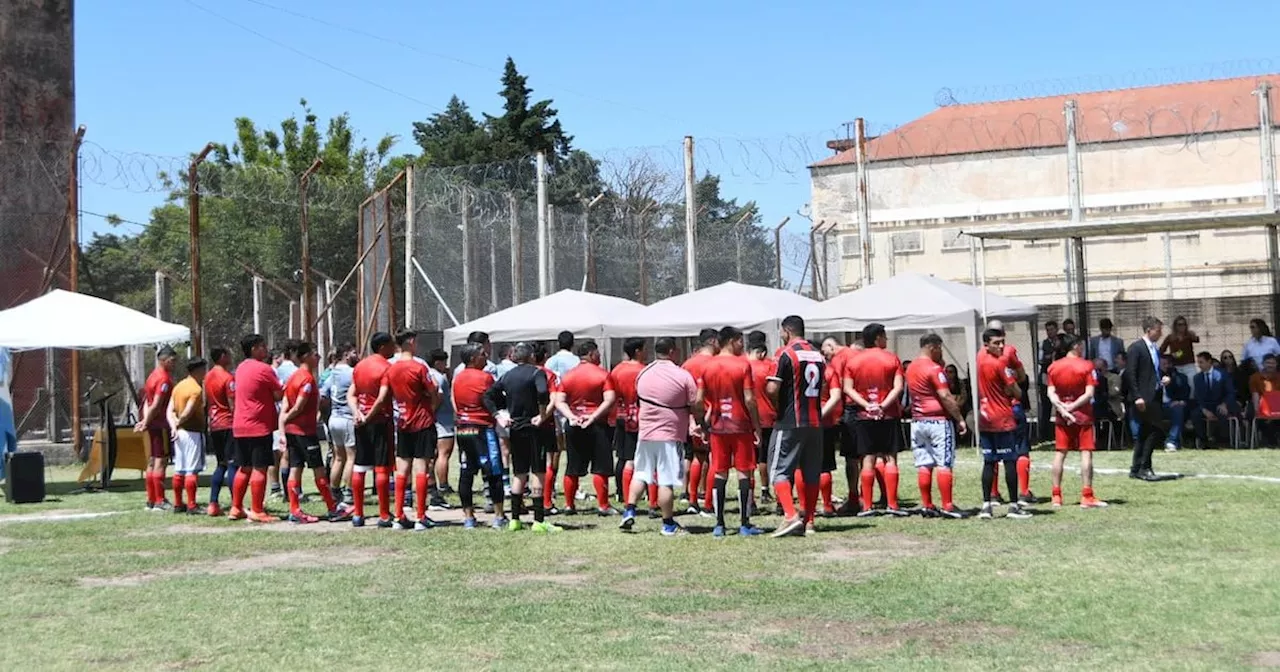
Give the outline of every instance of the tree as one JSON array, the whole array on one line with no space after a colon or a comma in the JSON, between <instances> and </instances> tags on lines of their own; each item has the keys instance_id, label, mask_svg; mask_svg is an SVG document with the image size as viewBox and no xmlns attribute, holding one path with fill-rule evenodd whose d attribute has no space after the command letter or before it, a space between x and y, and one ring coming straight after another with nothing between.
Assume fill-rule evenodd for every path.
<instances>
[{"instance_id":1,"label":"tree","mask_svg":"<svg viewBox=\"0 0 1280 672\"><path fill-rule=\"evenodd\" d=\"M521 159L543 152L553 164L568 157L571 150L572 137L565 134L550 99L542 100L530 105L530 95L534 92L527 84L527 77L519 73L512 58L507 57L502 78L503 89L498 93L504 100L502 115L497 117L486 114L485 118L493 143L493 156L495 160Z\"/></svg>"}]
</instances>

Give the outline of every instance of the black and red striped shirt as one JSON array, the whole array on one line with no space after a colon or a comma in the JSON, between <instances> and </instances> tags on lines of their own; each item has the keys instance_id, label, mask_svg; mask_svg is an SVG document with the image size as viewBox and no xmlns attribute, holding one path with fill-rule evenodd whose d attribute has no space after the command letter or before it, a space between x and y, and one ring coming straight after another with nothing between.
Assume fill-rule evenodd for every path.
<instances>
[{"instance_id":1,"label":"black and red striped shirt","mask_svg":"<svg viewBox=\"0 0 1280 672\"><path fill-rule=\"evenodd\" d=\"M822 427L821 400L825 377L826 362L821 352L815 349L805 339L796 339L779 350L776 374L771 379L779 382L776 429L788 429L798 427Z\"/></svg>"}]
</instances>

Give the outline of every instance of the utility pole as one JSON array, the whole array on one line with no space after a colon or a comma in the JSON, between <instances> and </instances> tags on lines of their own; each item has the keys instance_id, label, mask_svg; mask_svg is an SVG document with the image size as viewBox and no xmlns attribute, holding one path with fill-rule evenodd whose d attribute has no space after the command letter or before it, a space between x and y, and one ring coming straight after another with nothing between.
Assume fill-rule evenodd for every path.
<instances>
[{"instance_id":1,"label":"utility pole","mask_svg":"<svg viewBox=\"0 0 1280 672\"><path fill-rule=\"evenodd\" d=\"M585 256L584 272L586 289L593 292L597 291L597 283L596 260L594 246L594 235L591 230L589 214L592 208L604 198L605 194L602 192L592 199L580 198L583 205L583 212L584 220L583 229Z\"/></svg>"},{"instance_id":2,"label":"utility pole","mask_svg":"<svg viewBox=\"0 0 1280 672\"><path fill-rule=\"evenodd\" d=\"M302 340L313 342L314 305L309 236L309 225L307 193L310 177L324 164L320 158L316 158L309 168L303 173L299 181L299 191L300 207L302 274L301 324L298 333ZM392 260L387 259L389 265Z\"/></svg>"},{"instance_id":3,"label":"utility pole","mask_svg":"<svg viewBox=\"0 0 1280 672\"><path fill-rule=\"evenodd\" d=\"M785 216L773 230L774 238L775 255L774 284L776 289L782 289L782 264L781 241L781 232L783 228L789 221L789 216Z\"/></svg>"},{"instance_id":4,"label":"utility pole","mask_svg":"<svg viewBox=\"0 0 1280 672\"><path fill-rule=\"evenodd\" d=\"M538 270L539 290L539 297L543 297L549 294L550 283L548 274L549 270L548 200L546 176L546 157L544 152L538 152L536 159L537 225Z\"/></svg>"},{"instance_id":5,"label":"utility pole","mask_svg":"<svg viewBox=\"0 0 1280 672\"><path fill-rule=\"evenodd\" d=\"M414 167L411 165L405 168L406 196L404 259L404 322L406 330L416 328L414 285L415 276L412 270L412 261L415 250L415 222Z\"/></svg>"},{"instance_id":6,"label":"utility pole","mask_svg":"<svg viewBox=\"0 0 1280 672\"><path fill-rule=\"evenodd\" d=\"M87 128L81 124L75 133L69 159L68 211L69 243L69 256L68 289L72 292L78 292L78 282L80 259L79 230L79 187L78 166L79 150ZM81 411L82 404L81 395L80 354L78 350L72 350L70 358L71 409L72 421L71 436L73 453L78 456L83 438ZM46 355L46 366L51 367L54 359ZM56 441L58 437L52 436L50 441ZM51 397L50 408L54 408Z\"/></svg>"},{"instance_id":7,"label":"utility pole","mask_svg":"<svg viewBox=\"0 0 1280 672\"><path fill-rule=\"evenodd\" d=\"M519 215L519 202L515 192L509 192L508 197L510 215L511 284L512 299L511 306L515 306L520 303L523 292L521 241L521 235Z\"/></svg>"},{"instance_id":8,"label":"utility pole","mask_svg":"<svg viewBox=\"0 0 1280 672\"><path fill-rule=\"evenodd\" d=\"M546 213L545 235L546 243L548 287L547 294L556 292L556 259L554 242L555 238L556 213L555 206L549 204L546 209Z\"/></svg>"},{"instance_id":9,"label":"utility pole","mask_svg":"<svg viewBox=\"0 0 1280 672\"><path fill-rule=\"evenodd\" d=\"M645 226L647 213L656 203L650 202L639 214L636 220L637 228L637 236L639 243L639 266L638 270L639 280L639 303L647 305L648 299L648 283L646 263L646 241Z\"/></svg>"},{"instance_id":10,"label":"utility pole","mask_svg":"<svg viewBox=\"0 0 1280 672\"><path fill-rule=\"evenodd\" d=\"M697 199L696 194L696 176L694 162L694 140L692 136L684 136L684 172L686 216L685 228L686 258L686 292L695 292L698 286L696 256Z\"/></svg>"},{"instance_id":11,"label":"utility pole","mask_svg":"<svg viewBox=\"0 0 1280 672\"><path fill-rule=\"evenodd\" d=\"M462 257L463 315L463 322L471 321L472 293L471 245L470 238L471 221L470 194L469 189L464 188L461 195L461 221Z\"/></svg>"},{"instance_id":12,"label":"utility pole","mask_svg":"<svg viewBox=\"0 0 1280 672\"><path fill-rule=\"evenodd\" d=\"M202 319L201 299L200 242L200 201L198 167L216 147L213 143L207 143L205 147L194 157L189 165L188 178L189 222L189 257L191 292L191 332L192 350L196 356L203 356Z\"/></svg>"},{"instance_id":13,"label":"utility pole","mask_svg":"<svg viewBox=\"0 0 1280 672\"><path fill-rule=\"evenodd\" d=\"M1274 214L1277 210L1276 185L1276 171L1273 140L1272 118L1269 98L1270 82L1261 82L1255 93L1258 99L1261 165L1262 178L1264 185L1265 208ZM1266 226L1268 264L1271 288L1270 296L1272 324L1280 320L1280 243L1277 239L1277 226L1274 222Z\"/></svg>"},{"instance_id":14,"label":"utility pole","mask_svg":"<svg viewBox=\"0 0 1280 672\"><path fill-rule=\"evenodd\" d=\"M866 167L866 141L865 120L860 117L855 119L855 145L857 196L857 211L859 238L861 250L861 282L860 287L868 287L872 282L871 262L872 254L869 218L868 189Z\"/></svg>"},{"instance_id":15,"label":"utility pole","mask_svg":"<svg viewBox=\"0 0 1280 672\"><path fill-rule=\"evenodd\" d=\"M1088 336L1087 294L1086 280L1084 272L1084 246L1082 238L1077 236L1064 239L1065 275L1068 299L1068 313L1072 314L1071 308L1074 303L1076 309L1074 315L1082 337ZM1076 223L1083 221L1082 191L1077 136L1077 103L1073 98L1065 102L1064 109L1066 136L1066 148L1068 168L1068 198L1071 222Z\"/></svg>"}]
</instances>

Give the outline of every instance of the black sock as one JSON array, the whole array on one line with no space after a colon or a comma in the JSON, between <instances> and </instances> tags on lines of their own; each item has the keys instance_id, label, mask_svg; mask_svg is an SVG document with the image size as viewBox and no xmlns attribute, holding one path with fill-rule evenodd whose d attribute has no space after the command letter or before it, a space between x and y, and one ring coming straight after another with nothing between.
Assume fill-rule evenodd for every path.
<instances>
[{"instance_id":1,"label":"black sock","mask_svg":"<svg viewBox=\"0 0 1280 672\"><path fill-rule=\"evenodd\" d=\"M738 490L740 509L740 518L741 526L746 527L750 525L751 494L750 479L739 477L739 490Z\"/></svg>"},{"instance_id":2,"label":"black sock","mask_svg":"<svg viewBox=\"0 0 1280 672\"><path fill-rule=\"evenodd\" d=\"M510 515L513 520L518 519L522 513L523 505L523 494L513 491L510 497L511 507L511 511Z\"/></svg>"},{"instance_id":3,"label":"black sock","mask_svg":"<svg viewBox=\"0 0 1280 672\"><path fill-rule=\"evenodd\" d=\"M722 527L725 525L724 518L724 509L726 497L727 483L727 478L721 477L717 475L714 480L714 502L717 524Z\"/></svg>"},{"instance_id":4,"label":"black sock","mask_svg":"<svg viewBox=\"0 0 1280 672\"><path fill-rule=\"evenodd\" d=\"M982 501L989 504L991 500L991 492L995 479L995 463L989 462L984 462L981 479L982 491ZM1016 482L1016 474L1015 476L1015 484Z\"/></svg>"},{"instance_id":5,"label":"black sock","mask_svg":"<svg viewBox=\"0 0 1280 672\"><path fill-rule=\"evenodd\" d=\"M531 496L534 521L537 522L544 522L545 514L541 493L538 493Z\"/></svg>"},{"instance_id":6,"label":"black sock","mask_svg":"<svg viewBox=\"0 0 1280 672\"><path fill-rule=\"evenodd\" d=\"M1004 467L1006 486L1010 494L1010 501L1013 502L1017 501L1019 492L1018 485L1018 478L1016 466L1016 461L1004 461Z\"/></svg>"}]
</instances>

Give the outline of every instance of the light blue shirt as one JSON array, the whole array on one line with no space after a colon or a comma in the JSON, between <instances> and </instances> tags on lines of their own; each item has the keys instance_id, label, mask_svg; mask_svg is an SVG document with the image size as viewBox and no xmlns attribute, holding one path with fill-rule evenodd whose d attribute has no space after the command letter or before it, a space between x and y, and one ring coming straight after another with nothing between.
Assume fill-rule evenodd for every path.
<instances>
[{"instance_id":1,"label":"light blue shirt","mask_svg":"<svg viewBox=\"0 0 1280 672\"><path fill-rule=\"evenodd\" d=\"M510 359L504 359L496 365L495 379L500 379L508 372L518 367L518 365Z\"/></svg>"},{"instance_id":2,"label":"light blue shirt","mask_svg":"<svg viewBox=\"0 0 1280 672\"><path fill-rule=\"evenodd\" d=\"M1114 365L1114 358L1115 354L1112 350L1112 346L1113 340L1109 337L1099 337L1098 342L1096 357L1101 358L1106 362L1109 369Z\"/></svg>"},{"instance_id":3,"label":"light blue shirt","mask_svg":"<svg viewBox=\"0 0 1280 672\"><path fill-rule=\"evenodd\" d=\"M566 373L576 367L581 361L579 357L565 350L561 350L547 360L545 364L546 368L554 373L557 377L562 379Z\"/></svg>"},{"instance_id":4,"label":"light blue shirt","mask_svg":"<svg viewBox=\"0 0 1280 672\"><path fill-rule=\"evenodd\" d=\"M1280 357L1280 343L1274 337L1268 336L1264 336L1259 339L1249 339L1245 344L1241 353L1241 362L1248 360L1252 360L1258 370L1262 370L1263 366L1263 360L1267 354L1274 354Z\"/></svg>"},{"instance_id":5,"label":"light blue shirt","mask_svg":"<svg viewBox=\"0 0 1280 672\"><path fill-rule=\"evenodd\" d=\"M354 418L347 402L348 391L352 383L353 368L343 361L333 367L326 385L323 389L331 402L331 417L336 417L350 419Z\"/></svg>"},{"instance_id":6,"label":"light blue shirt","mask_svg":"<svg viewBox=\"0 0 1280 672\"><path fill-rule=\"evenodd\" d=\"M438 425L452 427L455 421L455 417L451 394L451 382L445 374L434 369L430 369L429 374L439 390L443 400L436 411L436 421Z\"/></svg>"},{"instance_id":7,"label":"light blue shirt","mask_svg":"<svg viewBox=\"0 0 1280 672\"><path fill-rule=\"evenodd\" d=\"M284 360L276 370L277 377L282 387L287 384L288 381L292 374L297 371L298 366L289 360Z\"/></svg>"}]
</instances>

